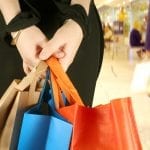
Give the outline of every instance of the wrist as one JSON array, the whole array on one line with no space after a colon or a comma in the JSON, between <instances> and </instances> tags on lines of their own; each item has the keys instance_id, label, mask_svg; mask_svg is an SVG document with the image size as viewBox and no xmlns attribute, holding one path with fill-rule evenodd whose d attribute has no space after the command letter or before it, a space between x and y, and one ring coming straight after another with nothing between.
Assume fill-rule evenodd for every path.
<instances>
[{"instance_id":1,"label":"wrist","mask_svg":"<svg viewBox=\"0 0 150 150\"><path fill-rule=\"evenodd\" d=\"M9 0L7 1L2 0L5 2L1 3L0 1L0 9L3 15L4 19L7 25L9 23L11 19L15 17L17 14L21 12L20 6L18 1L12 1L14 0L10 1Z\"/></svg>"},{"instance_id":2,"label":"wrist","mask_svg":"<svg viewBox=\"0 0 150 150\"><path fill-rule=\"evenodd\" d=\"M27 33L30 29L31 31L34 26L35 25L33 25L31 26L26 28L13 32L11 32L11 38L12 36L11 45L16 45L19 38L21 34L22 34L27 31Z\"/></svg>"},{"instance_id":3,"label":"wrist","mask_svg":"<svg viewBox=\"0 0 150 150\"><path fill-rule=\"evenodd\" d=\"M65 20L71 19L78 23L78 26L79 24L83 32L83 36L86 37L87 34L88 36L88 16L84 6L79 3L71 1L72 2L71 5L67 5L67 4L64 5L60 2L54 1L54 2L58 8L61 14L62 20L63 21L65 22Z\"/></svg>"},{"instance_id":4,"label":"wrist","mask_svg":"<svg viewBox=\"0 0 150 150\"><path fill-rule=\"evenodd\" d=\"M22 12L16 15L6 26L6 30L9 34L10 33L18 31L22 29L24 29L33 25L37 24L40 20L39 16L36 16L33 12L27 11L26 12Z\"/></svg>"},{"instance_id":5,"label":"wrist","mask_svg":"<svg viewBox=\"0 0 150 150\"><path fill-rule=\"evenodd\" d=\"M89 12L89 9L91 1L92 0L71 0L71 5L79 4L80 5L84 8L88 16Z\"/></svg>"},{"instance_id":6,"label":"wrist","mask_svg":"<svg viewBox=\"0 0 150 150\"><path fill-rule=\"evenodd\" d=\"M66 20L65 20L64 24L69 24L73 23L76 27L76 32L78 32L83 39L84 34L82 29L80 25L78 24L79 23L72 19L68 19Z\"/></svg>"},{"instance_id":7,"label":"wrist","mask_svg":"<svg viewBox=\"0 0 150 150\"><path fill-rule=\"evenodd\" d=\"M87 37L85 36L88 35L88 17L85 10L81 5L75 4L76 5L72 5L68 7L65 8L67 9L62 10L62 12L64 15L63 19L65 20L69 20L70 19L77 23L80 27L81 30L82 28L83 37Z\"/></svg>"}]
</instances>

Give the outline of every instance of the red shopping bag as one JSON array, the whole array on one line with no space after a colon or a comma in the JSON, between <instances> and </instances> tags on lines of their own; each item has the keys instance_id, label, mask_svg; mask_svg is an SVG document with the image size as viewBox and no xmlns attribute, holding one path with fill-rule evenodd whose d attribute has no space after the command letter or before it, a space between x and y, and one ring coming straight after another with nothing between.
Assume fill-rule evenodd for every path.
<instances>
[{"instance_id":1,"label":"red shopping bag","mask_svg":"<svg viewBox=\"0 0 150 150\"><path fill-rule=\"evenodd\" d=\"M99 105L93 108L84 106L76 90L70 81L68 77L63 71L57 60L54 58L50 58L47 62L50 67L52 74L51 72L52 79L53 89L55 97L56 105L59 113L62 115L69 121L73 124L73 131L71 145L70 149L73 150L131 150L141 150L142 148L139 137L133 110L132 105L130 97L117 99L110 101L110 103L103 105ZM62 105L62 100L60 104L60 88L68 99L69 105L65 106Z\"/></svg>"}]
</instances>

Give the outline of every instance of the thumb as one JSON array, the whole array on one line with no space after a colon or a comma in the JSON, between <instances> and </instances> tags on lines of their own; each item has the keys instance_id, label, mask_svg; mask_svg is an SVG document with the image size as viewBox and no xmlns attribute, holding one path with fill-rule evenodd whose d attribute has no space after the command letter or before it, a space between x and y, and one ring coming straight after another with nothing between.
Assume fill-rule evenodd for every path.
<instances>
[{"instance_id":1,"label":"thumb","mask_svg":"<svg viewBox=\"0 0 150 150\"><path fill-rule=\"evenodd\" d=\"M65 44L60 43L56 42L53 40L52 42L52 40L48 42L42 50L39 55L39 57L41 60L45 60L52 56L53 55L57 58L61 58L65 56L64 47L65 49Z\"/></svg>"},{"instance_id":2,"label":"thumb","mask_svg":"<svg viewBox=\"0 0 150 150\"><path fill-rule=\"evenodd\" d=\"M39 59L44 60L48 59L55 51L56 47L53 46L49 43L46 44L46 45L42 50L39 55Z\"/></svg>"}]
</instances>

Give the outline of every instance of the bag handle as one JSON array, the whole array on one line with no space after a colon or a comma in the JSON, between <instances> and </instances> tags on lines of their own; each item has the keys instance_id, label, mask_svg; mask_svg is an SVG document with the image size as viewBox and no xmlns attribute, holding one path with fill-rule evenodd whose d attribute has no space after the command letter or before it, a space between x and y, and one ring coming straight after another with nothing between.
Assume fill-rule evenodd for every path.
<instances>
[{"instance_id":1,"label":"bag handle","mask_svg":"<svg viewBox=\"0 0 150 150\"><path fill-rule=\"evenodd\" d=\"M29 86L29 93L28 102L31 106L31 104L35 104L37 101L35 94L37 89L37 86L41 84L42 80L40 78L42 73L46 72L46 70L48 66L45 62L41 61L35 69L36 69L34 73L33 79ZM44 84L43 82L42 84Z\"/></svg>"},{"instance_id":2,"label":"bag handle","mask_svg":"<svg viewBox=\"0 0 150 150\"><path fill-rule=\"evenodd\" d=\"M60 87L60 85L59 87L57 81L56 83L56 78L51 71L50 79L51 77L50 81L51 79L51 86L54 99L55 107L57 109L61 108L59 107L64 107L65 106L64 101L62 97L62 93ZM67 99L69 99L68 95L67 97L66 95Z\"/></svg>"},{"instance_id":3,"label":"bag handle","mask_svg":"<svg viewBox=\"0 0 150 150\"><path fill-rule=\"evenodd\" d=\"M31 69L33 70L18 83L20 84L15 85L15 88L20 91L22 91L26 89L28 87L30 87L28 86L32 84L30 83L32 83L35 78L36 80L36 77L39 77L45 70L46 72L46 70L48 66L44 61L42 61L33 69Z\"/></svg>"},{"instance_id":4,"label":"bag handle","mask_svg":"<svg viewBox=\"0 0 150 150\"><path fill-rule=\"evenodd\" d=\"M80 105L84 105L77 91L67 75L64 71L57 59L53 57L49 58L46 62L48 65L50 67L52 80L51 80L54 86L53 85L54 96L58 95L59 94L58 91L62 90L67 98L67 99L69 102L70 103L76 103ZM57 108L59 108L59 104L60 102L59 98L55 98L56 109ZM60 89L57 88L60 87ZM57 91L57 93L54 92Z\"/></svg>"},{"instance_id":5,"label":"bag handle","mask_svg":"<svg viewBox=\"0 0 150 150\"><path fill-rule=\"evenodd\" d=\"M37 90L37 87L41 85L43 86L44 82L43 84L43 80L38 80L40 79L40 75L38 76L36 76L36 77L30 85L29 87L28 98L28 104L31 105L36 103L37 101L36 92L40 90Z\"/></svg>"}]
</instances>

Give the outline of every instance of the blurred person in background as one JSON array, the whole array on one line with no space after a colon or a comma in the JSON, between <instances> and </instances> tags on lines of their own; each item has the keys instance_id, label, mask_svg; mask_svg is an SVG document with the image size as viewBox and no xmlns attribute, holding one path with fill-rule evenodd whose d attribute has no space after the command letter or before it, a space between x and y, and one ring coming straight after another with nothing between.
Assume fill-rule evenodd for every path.
<instances>
[{"instance_id":1,"label":"blurred person in background","mask_svg":"<svg viewBox=\"0 0 150 150\"><path fill-rule=\"evenodd\" d=\"M138 48L139 46L139 50L137 52L138 57L141 58L142 58L145 53L145 49L144 48L145 43L146 42L142 41L141 26L140 22L136 20L137 21L134 21L133 27L130 32L129 43L130 41L130 46L133 47L137 47Z\"/></svg>"},{"instance_id":2,"label":"blurred person in background","mask_svg":"<svg viewBox=\"0 0 150 150\"><path fill-rule=\"evenodd\" d=\"M107 42L112 42L113 40L113 32L112 28L108 23L105 27L104 25L104 40Z\"/></svg>"},{"instance_id":3,"label":"blurred person in background","mask_svg":"<svg viewBox=\"0 0 150 150\"><path fill-rule=\"evenodd\" d=\"M147 23L146 36L146 37L145 40L146 38L145 42L145 46L147 57L148 58L150 58L150 1L149 3L149 7L148 12Z\"/></svg>"}]
</instances>

